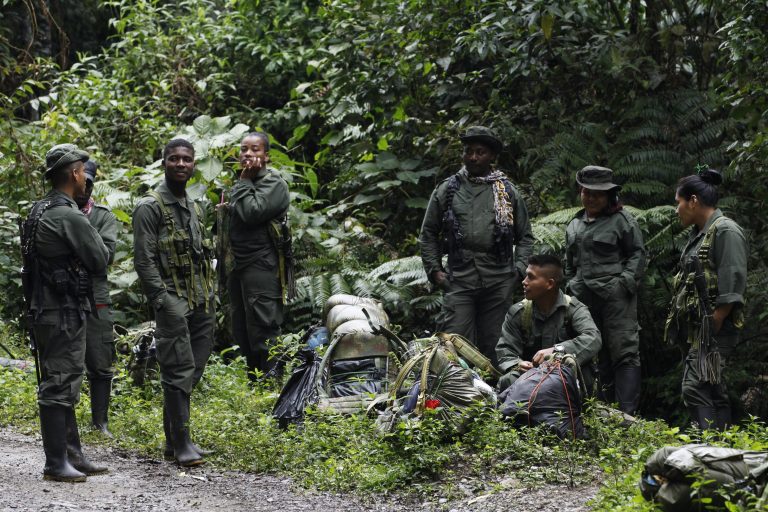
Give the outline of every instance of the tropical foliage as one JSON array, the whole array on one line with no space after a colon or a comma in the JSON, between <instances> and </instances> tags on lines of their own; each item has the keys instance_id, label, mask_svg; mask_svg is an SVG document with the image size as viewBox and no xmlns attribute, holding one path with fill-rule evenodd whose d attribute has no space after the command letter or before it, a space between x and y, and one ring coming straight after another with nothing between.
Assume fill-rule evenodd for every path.
<instances>
[{"instance_id":1,"label":"tropical foliage","mask_svg":"<svg viewBox=\"0 0 768 512\"><path fill-rule=\"evenodd\" d=\"M180 134L196 144L197 171L189 187L193 196L214 205L232 182L237 141L248 129L265 129L273 139L272 162L292 185L291 219L300 278L299 297L291 306L286 331L296 332L315 320L324 298L339 291L381 298L394 320L406 333L433 329L441 296L429 287L419 263L417 235L427 201L435 184L455 171L461 154L457 135L470 124L489 124L507 143L498 164L520 188L532 215L537 251L563 254L563 228L578 208L572 174L585 164L608 165L624 184L622 199L641 224L650 256L640 299L644 377L643 411L677 422L686 420L677 396L679 351L662 343L661 324L668 303L670 276L685 238L672 209L675 182L703 163L725 171L723 209L749 231L751 246L747 329L735 363L734 398L765 370L768 258L765 161L768 157L768 43L765 32L768 12L765 2L712 0L508 1L431 0L196 0L78 1L4 0L0 9L0 148L0 316L15 326L20 314L16 221L45 190L41 170L47 148L65 140L87 147L102 168L95 195L111 206L123 226L110 278L121 324L134 324L147 318L132 263L130 217L133 203L160 178L159 153L166 140Z\"/></svg>"}]
</instances>

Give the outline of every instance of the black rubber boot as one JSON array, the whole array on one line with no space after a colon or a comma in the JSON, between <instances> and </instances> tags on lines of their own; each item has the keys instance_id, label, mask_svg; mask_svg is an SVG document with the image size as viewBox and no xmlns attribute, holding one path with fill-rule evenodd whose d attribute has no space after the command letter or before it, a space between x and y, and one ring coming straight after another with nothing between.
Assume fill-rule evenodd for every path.
<instances>
[{"instance_id":1,"label":"black rubber boot","mask_svg":"<svg viewBox=\"0 0 768 512\"><path fill-rule=\"evenodd\" d=\"M57 406L46 406L40 405L40 412L41 430L46 460L44 471L44 480L67 482L86 482L86 474L79 471L70 464L67 454L66 433L66 408Z\"/></svg>"},{"instance_id":2,"label":"black rubber boot","mask_svg":"<svg viewBox=\"0 0 768 512\"><path fill-rule=\"evenodd\" d=\"M100 379L90 381L91 393L91 401L92 423L94 428L109 438L113 438L112 434L108 429L108 413L112 383L110 379Z\"/></svg>"},{"instance_id":3,"label":"black rubber boot","mask_svg":"<svg viewBox=\"0 0 768 512\"><path fill-rule=\"evenodd\" d=\"M174 451L174 457L179 465L187 467L199 465L204 463L201 457L194 448L190 440L188 422L189 424L189 395L180 390L174 389L166 389L164 393L165 403L170 423L170 427L173 447Z\"/></svg>"},{"instance_id":4,"label":"black rubber boot","mask_svg":"<svg viewBox=\"0 0 768 512\"><path fill-rule=\"evenodd\" d=\"M638 409L639 405L641 381L641 368L638 366L621 366L615 369L614 376L615 398L621 411L627 414L634 416Z\"/></svg>"},{"instance_id":5,"label":"black rubber boot","mask_svg":"<svg viewBox=\"0 0 768 512\"><path fill-rule=\"evenodd\" d=\"M708 430L717 428L717 411L714 407L708 406L699 406L690 408L691 418L697 423L700 430Z\"/></svg>"},{"instance_id":6,"label":"black rubber boot","mask_svg":"<svg viewBox=\"0 0 768 512\"><path fill-rule=\"evenodd\" d=\"M106 473L109 471L107 467L95 465L87 459L83 453L79 435L75 413L73 408L69 408L66 414L66 443L68 458L73 467L79 471L88 475L94 475Z\"/></svg>"},{"instance_id":7,"label":"black rubber boot","mask_svg":"<svg viewBox=\"0 0 768 512\"><path fill-rule=\"evenodd\" d=\"M170 420L165 408L164 406L163 415L163 423L165 435L165 441L163 455L164 459L169 460L174 460L174 451L172 439L172 435L170 425ZM196 443L190 442L193 448L200 456L208 456L215 452L211 450L206 450L200 447Z\"/></svg>"}]
</instances>

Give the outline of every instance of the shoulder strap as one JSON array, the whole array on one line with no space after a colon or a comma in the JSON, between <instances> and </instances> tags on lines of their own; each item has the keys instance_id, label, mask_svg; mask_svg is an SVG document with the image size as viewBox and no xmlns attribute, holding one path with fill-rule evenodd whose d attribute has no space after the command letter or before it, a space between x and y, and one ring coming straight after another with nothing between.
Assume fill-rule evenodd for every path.
<instances>
[{"instance_id":1,"label":"shoulder strap","mask_svg":"<svg viewBox=\"0 0 768 512\"><path fill-rule=\"evenodd\" d=\"M712 223L705 234L702 242L698 249L697 254L703 268L709 296L713 298L717 296L718 292L717 276L710 262L710 254L715 235L717 230L718 224L727 217L721 216Z\"/></svg>"},{"instance_id":2,"label":"shoulder strap","mask_svg":"<svg viewBox=\"0 0 768 512\"><path fill-rule=\"evenodd\" d=\"M523 299L522 320L522 324L523 334L526 339L530 337L532 333L533 302L528 299Z\"/></svg>"},{"instance_id":3,"label":"shoulder strap","mask_svg":"<svg viewBox=\"0 0 768 512\"><path fill-rule=\"evenodd\" d=\"M159 206L163 214L164 222L170 232L175 231L175 222L172 213L165 203L160 195L157 191L152 190L147 192L147 196L154 198Z\"/></svg>"},{"instance_id":4,"label":"shoulder strap","mask_svg":"<svg viewBox=\"0 0 768 512\"><path fill-rule=\"evenodd\" d=\"M527 339L532 333L533 301L526 299L523 300L522 321L523 334ZM572 297L570 295L564 294L566 308L565 317L565 325L566 331L570 333L573 315L571 308Z\"/></svg>"},{"instance_id":5,"label":"shoulder strap","mask_svg":"<svg viewBox=\"0 0 768 512\"><path fill-rule=\"evenodd\" d=\"M460 181L458 178L458 174L453 174L448 180L446 200L444 211L446 211L452 208L452 204L455 193L459 190L460 186Z\"/></svg>"}]
</instances>

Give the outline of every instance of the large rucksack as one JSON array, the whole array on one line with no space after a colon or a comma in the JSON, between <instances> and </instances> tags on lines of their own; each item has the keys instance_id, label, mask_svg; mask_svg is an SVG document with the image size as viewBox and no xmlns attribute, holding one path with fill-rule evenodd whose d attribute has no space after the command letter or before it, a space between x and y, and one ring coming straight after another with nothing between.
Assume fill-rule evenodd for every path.
<instances>
[{"instance_id":1,"label":"large rucksack","mask_svg":"<svg viewBox=\"0 0 768 512\"><path fill-rule=\"evenodd\" d=\"M680 447L668 446L661 448L647 459L640 483L641 493L646 500L655 502L666 512L702 510L706 502L711 502L707 508L722 508L723 502L722 498L716 491L720 488L726 488L726 493L752 510L765 510L768 505L768 451L752 451L710 446L702 444L693 444ZM691 485L698 481L702 485Z\"/></svg>"},{"instance_id":2,"label":"large rucksack","mask_svg":"<svg viewBox=\"0 0 768 512\"><path fill-rule=\"evenodd\" d=\"M434 336L411 341L409 351L403 356L404 364L390 390L385 411L378 417L377 424L381 430L391 431L400 419L419 420L426 410L435 410L438 417L454 427L459 432L463 430L466 418L462 413L473 404L480 403L495 405L497 399L494 390L469 365L500 375L490 362L467 340L455 334L438 333Z\"/></svg>"},{"instance_id":3,"label":"large rucksack","mask_svg":"<svg viewBox=\"0 0 768 512\"><path fill-rule=\"evenodd\" d=\"M501 413L512 418L516 423L529 426L542 424L549 426L560 438L571 437L575 439L584 437L585 431L581 416L582 408L582 393L579 387L578 364L572 355L555 353L551 358L521 375L500 397L503 401Z\"/></svg>"},{"instance_id":4,"label":"large rucksack","mask_svg":"<svg viewBox=\"0 0 768 512\"><path fill-rule=\"evenodd\" d=\"M390 354L389 343L386 337L374 332L378 327L389 328L389 318L380 303L372 299L343 294L330 296L324 308L324 322L330 334L330 341L321 361L316 383L319 408L344 413L364 412L367 406L375 397L386 393L389 385Z\"/></svg>"}]
</instances>

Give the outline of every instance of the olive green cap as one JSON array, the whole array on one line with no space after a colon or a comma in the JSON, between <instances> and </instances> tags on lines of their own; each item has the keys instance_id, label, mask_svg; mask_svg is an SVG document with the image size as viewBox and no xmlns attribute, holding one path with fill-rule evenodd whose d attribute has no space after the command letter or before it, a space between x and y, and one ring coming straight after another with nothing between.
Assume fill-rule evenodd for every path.
<instances>
[{"instance_id":1,"label":"olive green cap","mask_svg":"<svg viewBox=\"0 0 768 512\"><path fill-rule=\"evenodd\" d=\"M612 182L613 176L613 171L608 168L590 165L585 167L576 173L576 181L581 187L593 190L600 190L605 191L615 189L621 189L621 186Z\"/></svg>"},{"instance_id":2,"label":"olive green cap","mask_svg":"<svg viewBox=\"0 0 768 512\"><path fill-rule=\"evenodd\" d=\"M460 137L461 142L465 144L473 142L478 142L486 145L492 149L497 155L503 150L503 143L495 133L494 131L489 128L482 126L473 126L468 128Z\"/></svg>"},{"instance_id":3,"label":"olive green cap","mask_svg":"<svg viewBox=\"0 0 768 512\"><path fill-rule=\"evenodd\" d=\"M73 162L80 161L86 162L89 158L89 153L83 150L79 149L76 145L67 143L68 144L60 144L53 147L46 153L46 165L45 178L49 178L53 172Z\"/></svg>"}]
</instances>

